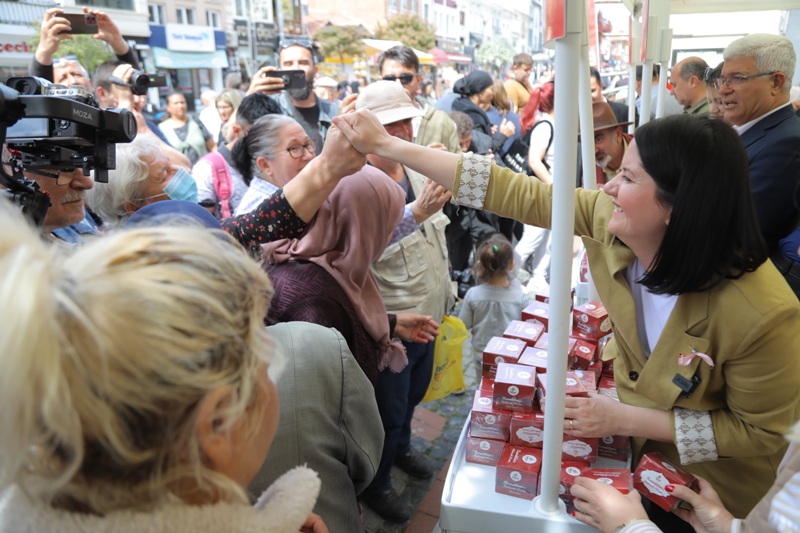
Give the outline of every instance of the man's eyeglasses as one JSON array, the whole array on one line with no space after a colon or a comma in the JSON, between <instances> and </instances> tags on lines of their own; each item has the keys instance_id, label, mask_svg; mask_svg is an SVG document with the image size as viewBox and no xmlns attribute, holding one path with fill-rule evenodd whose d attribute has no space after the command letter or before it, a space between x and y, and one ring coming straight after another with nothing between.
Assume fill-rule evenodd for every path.
<instances>
[{"instance_id":1,"label":"man's eyeglasses","mask_svg":"<svg viewBox=\"0 0 800 533\"><path fill-rule=\"evenodd\" d=\"M49 172L42 170L26 168L25 172L36 175L49 178L56 180L56 184L60 186L68 185L76 177L76 172L80 169L74 169L70 171L56 170L56 172Z\"/></svg>"},{"instance_id":2,"label":"man's eyeglasses","mask_svg":"<svg viewBox=\"0 0 800 533\"><path fill-rule=\"evenodd\" d=\"M289 39L284 39L279 42L279 51L292 46L300 46L305 48L313 52L314 50L314 45L312 41L308 39L304 39L288 38Z\"/></svg>"},{"instance_id":3,"label":"man's eyeglasses","mask_svg":"<svg viewBox=\"0 0 800 533\"><path fill-rule=\"evenodd\" d=\"M405 73L398 76L390 75L383 76L383 80L387 81L391 81L393 82L399 79L402 85L407 85L413 81L416 76L417 75L409 73Z\"/></svg>"},{"instance_id":4,"label":"man's eyeglasses","mask_svg":"<svg viewBox=\"0 0 800 533\"><path fill-rule=\"evenodd\" d=\"M315 140L309 139L305 144L299 145L295 145L288 147L285 151L294 159L300 159L304 154L307 150L312 156L316 155L316 148L317 146Z\"/></svg>"},{"instance_id":5,"label":"man's eyeglasses","mask_svg":"<svg viewBox=\"0 0 800 533\"><path fill-rule=\"evenodd\" d=\"M749 75L730 76L726 77L720 76L715 79L714 82L715 87L718 91L722 89L723 85L733 88L739 86L746 80L770 76L776 74L778 71L772 71L768 72L760 73Z\"/></svg>"}]
</instances>

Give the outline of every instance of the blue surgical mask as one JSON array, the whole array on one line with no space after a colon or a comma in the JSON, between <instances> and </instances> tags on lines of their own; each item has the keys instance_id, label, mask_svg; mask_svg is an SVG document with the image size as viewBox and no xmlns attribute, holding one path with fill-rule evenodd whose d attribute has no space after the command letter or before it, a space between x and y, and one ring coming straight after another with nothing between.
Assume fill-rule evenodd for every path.
<instances>
[{"instance_id":1,"label":"blue surgical mask","mask_svg":"<svg viewBox=\"0 0 800 533\"><path fill-rule=\"evenodd\" d=\"M195 180L189 172L180 166L179 169L164 188L163 193L173 200L180 200L194 203L198 203L198 188Z\"/></svg>"}]
</instances>

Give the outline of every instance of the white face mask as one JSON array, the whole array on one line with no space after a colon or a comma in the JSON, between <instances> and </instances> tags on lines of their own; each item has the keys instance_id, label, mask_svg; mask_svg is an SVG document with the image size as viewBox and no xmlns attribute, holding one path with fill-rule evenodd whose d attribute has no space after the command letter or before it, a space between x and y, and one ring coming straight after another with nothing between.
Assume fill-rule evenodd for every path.
<instances>
[{"instance_id":1,"label":"white face mask","mask_svg":"<svg viewBox=\"0 0 800 533\"><path fill-rule=\"evenodd\" d=\"M198 190L196 182L192 175L182 167L179 167L176 173L164 188L163 193L173 200L177 200L188 201L194 203L198 203Z\"/></svg>"}]
</instances>

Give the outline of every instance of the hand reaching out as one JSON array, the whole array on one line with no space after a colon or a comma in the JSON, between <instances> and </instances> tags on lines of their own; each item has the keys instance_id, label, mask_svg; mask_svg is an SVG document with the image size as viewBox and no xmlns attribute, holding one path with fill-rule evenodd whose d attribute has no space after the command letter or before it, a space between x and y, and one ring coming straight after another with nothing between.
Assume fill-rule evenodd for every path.
<instances>
[{"instance_id":1,"label":"hand reaching out","mask_svg":"<svg viewBox=\"0 0 800 533\"><path fill-rule=\"evenodd\" d=\"M439 211L452 196L452 192L437 184L430 179L426 179L421 192L411 205L411 209L417 224L420 224Z\"/></svg>"},{"instance_id":2,"label":"hand reaching out","mask_svg":"<svg viewBox=\"0 0 800 533\"><path fill-rule=\"evenodd\" d=\"M592 479L577 477L570 490L571 494L575 497L574 505L577 510L574 514L575 518L606 533L612 533L619 526L632 519L648 519L647 514L642 505L640 494L634 490L624 496L615 488Z\"/></svg>"},{"instance_id":3,"label":"hand reaching out","mask_svg":"<svg viewBox=\"0 0 800 533\"><path fill-rule=\"evenodd\" d=\"M718 495L708 481L696 475L699 485L699 494L688 487L675 485L672 492L674 496L692 505L692 510L678 509L674 512L683 519L691 524L697 533L728 533L731 529L731 525L734 517L723 505Z\"/></svg>"},{"instance_id":4,"label":"hand reaching out","mask_svg":"<svg viewBox=\"0 0 800 533\"><path fill-rule=\"evenodd\" d=\"M272 94L276 94L280 92L284 89L284 83L282 79L278 77L268 77L263 74L277 70L274 66L266 66L261 68L260 68L252 79L249 87L246 93L248 95L256 93Z\"/></svg>"},{"instance_id":5,"label":"hand reaching out","mask_svg":"<svg viewBox=\"0 0 800 533\"><path fill-rule=\"evenodd\" d=\"M116 55L123 55L128 52L129 46L123 37L118 27L105 12L98 10L85 7L83 9L84 13L94 15L97 21L98 31L93 37L96 39L105 41L109 44Z\"/></svg>"},{"instance_id":6,"label":"hand reaching out","mask_svg":"<svg viewBox=\"0 0 800 533\"><path fill-rule=\"evenodd\" d=\"M406 341L424 344L434 340L435 336L439 334L438 327L438 323L433 320L431 316L422 315L415 313L398 313L395 329L395 335Z\"/></svg>"},{"instance_id":7,"label":"hand reaching out","mask_svg":"<svg viewBox=\"0 0 800 533\"><path fill-rule=\"evenodd\" d=\"M500 132L507 137L513 136L516 131L515 125L510 121L504 118L500 126Z\"/></svg>"},{"instance_id":8,"label":"hand reaching out","mask_svg":"<svg viewBox=\"0 0 800 533\"><path fill-rule=\"evenodd\" d=\"M68 32L71 28L69 21L65 18L59 16L64 12L59 8L53 8L46 11L40 28L40 40L35 53L35 57L38 62L43 65L51 65L53 56L57 50L62 40L68 40L74 37L70 34L61 32Z\"/></svg>"},{"instance_id":9,"label":"hand reaching out","mask_svg":"<svg viewBox=\"0 0 800 533\"><path fill-rule=\"evenodd\" d=\"M338 113L340 115L346 114L355 111L355 103L358 97L358 93L349 94L344 98L339 106Z\"/></svg>"},{"instance_id":10,"label":"hand reaching out","mask_svg":"<svg viewBox=\"0 0 800 533\"><path fill-rule=\"evenodd\" d=\"M341 129L344 134L358 151L363 154L370 154L375 153L379 146L392 141L392 137L387 133L384 127L378 120L376 115L371 111L365 109L363 110L351 112L333 117L334 124Z\"/></svg>"},{"instance_id":11,"label":"hand reaching out","mask_svg":"<svg viewBox=\"0 0 800 533\"><path fill-rule=\"evenodd\" d=\"M330 533L326 525L320 516L314 513L310 513L299 533Z\"/></svg>"}]
</instances>

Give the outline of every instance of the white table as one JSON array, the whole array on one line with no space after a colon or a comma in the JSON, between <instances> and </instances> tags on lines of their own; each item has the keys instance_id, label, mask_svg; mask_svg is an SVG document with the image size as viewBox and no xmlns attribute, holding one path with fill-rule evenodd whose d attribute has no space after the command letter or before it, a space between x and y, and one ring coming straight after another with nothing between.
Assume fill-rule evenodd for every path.
<instances>
[{"instance_id":1,"label":"white table","mask_svg":"<svg viewBox=\"0 0 800 533\"><path fill-rule=\"evenodd\" d=\"M458 441L445 482L441 504L439 523L442 533L522 533L533 532L556 533L596 533L597 530L578 521L567 514L560 499L561 513L551 516L545 514L538 509L537 502L509 496L494 491L496 468L465 461L465 449L469 424L468 417ZM629 468L629 464L619 461L604 458L600 458L594 466L614 468Z\"/></svg>"}]
</instances>

